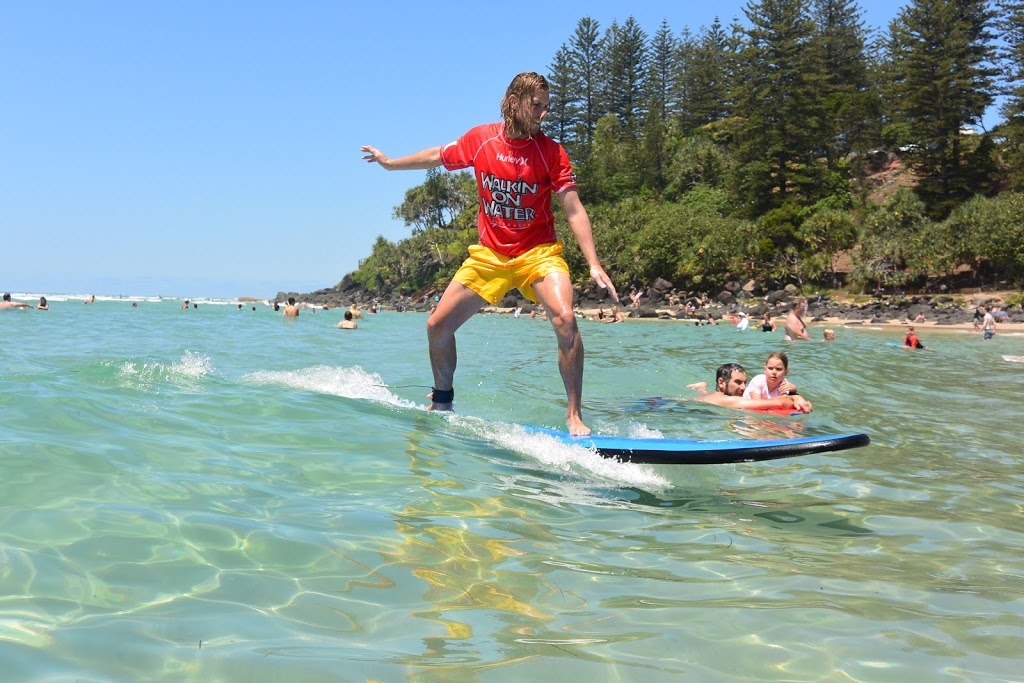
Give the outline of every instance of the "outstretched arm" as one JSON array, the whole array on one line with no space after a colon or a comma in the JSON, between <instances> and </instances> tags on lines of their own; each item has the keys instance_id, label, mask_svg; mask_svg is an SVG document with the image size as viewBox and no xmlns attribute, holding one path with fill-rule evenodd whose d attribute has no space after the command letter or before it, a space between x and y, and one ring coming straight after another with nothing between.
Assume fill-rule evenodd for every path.
<instances>
[{"instance_id":1,"label":"outstretched arm","mask_svg":"<svg viewBox=\"0 0 1024 683\"><path fill-rule=\"evenodd\" d=\"M726 407L747 410L763 410L773 408L789 408L807 413L812 411L811 403L799 395L785 395L769 399L745 398L738 396L727 396L719 392L712 392L699 399L712 404Z\"/></svg>"},{"instance_id":2,"label":"outstretched arm","mask_svg":"<svg viewBox=\"0 0 1024 683\"><path fill-rule=\"evenodd\" d=\"M607 289L613 300L618 301L619 297L613 284L601 265L593 239L591 223L588 215L580 200L576 189L569 189L558 194L559 201L566 215L571 229L590 269L590 275L601 288Z\"/></svg>"},{"instance_id":3,"label":"outstretched arm","mask_svg":"<svg viewBox=\"0 0 1024 683\"><path fill-rule=\"evenodd\" d=\"M430 148L393 160L376 148L368 145L361 146L361 151L366 153L362 158L369 163L377 163L387 170L410 170L434 168L441 165L440 146Z\"/></svg>"},{"instance_id":4,"label":"outstretched arm","mask_svg":"<svg viewBox=\"0 0 1024 683\"><path fill-rule=\"evenodd\" d=\"M740 399L742 403L734 407L745 409L754 410L772 408L789 408L807 413L812 411L812 406L810 402L801 396L797 395L782 395L777 397L769 399Z\"/></svg>"}]
</instances>

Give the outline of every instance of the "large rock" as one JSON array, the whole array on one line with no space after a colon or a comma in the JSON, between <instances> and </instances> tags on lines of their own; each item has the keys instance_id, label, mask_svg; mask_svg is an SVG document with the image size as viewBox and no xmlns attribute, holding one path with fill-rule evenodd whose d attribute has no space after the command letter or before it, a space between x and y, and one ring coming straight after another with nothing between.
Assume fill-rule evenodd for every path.
<instances>
[{"instance_id":1,"label":"large rock","mask_svg":"<svg viewBox=\"0 0 1024 683\"><path fill-rule=\"evenodd\" d=\"M641 307L632 310L629 315L635 318L658 318L659 316L658 310L652 306L646 306L642 305Z\"/></svg>"},{"instance_id":2,"label":"large rock","mask_svg":"<svg viewBox=\"0 0 1024 683\"><path fill-rule=\"evenodd\" d=\"M725 290L731 293L737 292L743 289L743 284L737 281L730 281L725 284L724 287Z\"/></svg>"},{"instance_id":3,"label":"large rock","mask_svg":"<svg viewBox=\"0 0 1024 683\"><path fill-rule=\"evenodd\" d=\"M674 285L670 282L658 276L654 281L651 286L652 289L660 293L668 292L674 288Z\"/></svg>"},{"instance_id":4,"label":"large rock","mask_svg":"<svg viewBox=\"0 0 1024 683\"><path fill-rule=\"evenodd\" d=\"M361 285L352 278L351 274L346 274L338 287L342 292L347 292L361 287Z\"/></svg>"}]
</instances>

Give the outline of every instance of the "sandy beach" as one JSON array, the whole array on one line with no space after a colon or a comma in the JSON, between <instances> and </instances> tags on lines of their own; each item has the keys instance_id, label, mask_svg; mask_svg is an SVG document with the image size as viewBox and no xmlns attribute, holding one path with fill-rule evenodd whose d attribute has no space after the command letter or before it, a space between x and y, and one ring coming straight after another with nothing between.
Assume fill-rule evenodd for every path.
<instances>
[{"instance_id":1,"label":"sandy beach","mask_svg":"<svg viewBox=\"0 0 1024 683\"><path fill-rule=\"evenodd\" d=\"M851 327L855 326L862 327L889 328L903 329L912 324L918 332L925 330L929 333L934 332L946 332L950 331L961 332L965 331L970 332L975 331L974 325L970 323L940 324L934 321L916 322L901 320L890 320L884 323L880 323L836 318L827 318L822 321L809 322L807 327ZM996 324L996 334L1003 333L1024 333L1024 322L1018 321L1011 321Z\"/></svg>"},{"instance_id":2,"label":"sandy beach","mask_svg":"<svg viewBox=\"0 0 1024 683\"><path fill-rule=\"evenodd\" d=\"M838 317L804 318L809 329L817 329L851 327L902 330L912 324L920 334L954 332L960 333L975 331L973 323L940 323L936 321L915 322L907 320L891 319L885 322L875 322L858 319L849 319ZM629 309L625 309L626 317L624 323L652 322L670 324L691 324L700 319L695 317L690 319L674 319L675 311L668 309L658 309L658 313L667 316L655 318L628 318ZM996 334L1024 333L1024 320L1010 320L996 325ZM585 319L597 322L598 308L583 308L578 311ZM500 307L486 307L481 311L499 314L513 314L515 309ZM785 321L785 315L772 317L781 331ZM733 324L727 316L717 323L728 327ZM751 320L751 331L757 331L754 326L759 320Z\"/></svg>"}]
</instances>

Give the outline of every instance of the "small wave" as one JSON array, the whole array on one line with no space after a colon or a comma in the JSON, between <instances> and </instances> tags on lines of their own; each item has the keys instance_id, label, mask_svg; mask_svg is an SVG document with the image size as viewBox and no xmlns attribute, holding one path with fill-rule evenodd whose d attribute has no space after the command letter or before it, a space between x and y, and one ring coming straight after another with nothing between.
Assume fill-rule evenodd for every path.
<instances>
[{"instance_id":1,"label":"small wave","mask_svg":"<svg viewBox=\"0 0 1024 683\"><path fill-rule=\"evenodd\" d=\"M90 294L48 293L41 292L37 293L12 293L12 298L37 301L41 296L45 296L48 302L80 302L89 300L94 296ZM165 298L155 295L95 295L95 302L113 302L136 303L142 302L155 303L161 302Z\"/></svg>"},{"instance_id":2,"label":"small wave","mask_svg":"<svg viewBox=\"0 0 1024 683\"><path fill-rule=\"evenodd\" d=\"M318 366L292 371L260 371L243 376L243 380L262 385L269 384L278 385L349 398L364 399L404 408L418 408L417 404L401 398L389 390L380 374L367 372L358 366L346 367Z\"/></svg>"},{"instance_id":3,"label":"small wave","mask_svg":"<svg viewBox=\"0 0 1024 683\"><path fill-rule=\"evenodd\" d=\"M592 449L566 444L546 435L528 432L520 426L456 414L446 415L448 425L455 431L490 442L504 449L530 456L547 467L565 473L574 473L590 478L596 477L607 482L655 491L671 487L669 480L656 473L648 466L622 462L600 456ZM423 410L422 406L397 396L387 387L379 374L367 372L359 366L337 367L320 365L293 371L258 371L244 376L242 380L261 385L277 385L349 398L368 400L400 408ZM631 424L630 435L657 438L661 433L641 425Z\"/></svg>"},{"instance_id":4,"label":"small wave","mask_svg":"<svg viewBox=\"0 0 1024 683\"><path fill-rule=\"evenodd\" d=\"M179 374L187 377L196 378L205 376L213 370L213 364L209 357L194 353L190 351L186 351L179 362L172 364L168 370L173 374Z\"/></svg>"},{"instance_id":5,"label":"small wave","mask_svg":"<svg viewBox=\"0 0 1024 683\"><path fill-rule=\"evenodd\" d=\"M119 374L122 379L130 379L141 384L151 384L162 381L180 382L191 383L208 375L215 369L209 357L189 351L186 351L179 361L169 364L158 361L147 361L141 362L130 360L122 362L119 368Z\"/></svg>"},{"instance_id":6,"label":"small wave","mask_svg":"<svg viewBox=\"0 0 1024 683\"><path fill-rule=\"evenodd\" d=\"M660 431L649 427L643 424L630 423L627 434L630 438L664 438L664 434Z\"/></svg>"},{"instance_id":7,"label":"small wave","mask_svg":"<svg viewBox=\"0 0 1024 683\"><path fill-rule=\"evenodd\" d=\"M596 477L619 486L631 486L650 491L664 490L671 487L671 482L654 471L650 466L624 462L601 456L594 449L581 446L566 444L548 435L528 431L519 425L489 421L477 418L453 414L447 419L453 428L489 441L502 448L529 456L549 468L565 473L575 473L589 478Z\"/></svg>"}]
</instances>

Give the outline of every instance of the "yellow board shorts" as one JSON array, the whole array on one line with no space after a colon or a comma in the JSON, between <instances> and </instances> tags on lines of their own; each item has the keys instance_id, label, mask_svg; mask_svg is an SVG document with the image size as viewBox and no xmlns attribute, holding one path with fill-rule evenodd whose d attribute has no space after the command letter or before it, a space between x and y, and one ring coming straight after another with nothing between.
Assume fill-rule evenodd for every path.
<instances>
[{"instance_id":1,"label":"yellow board shorts","mask_svg":"<svg viewBox=\"0 0 1024 683\"><path fill-rule=\"evenodd\" d=\"M493 305L497 304L510 289L517 288L530 302L539 303L531 285L537 280L553 272L570 273L563 256L563 243L559 241L554 243L542 244L514 258L502 255L482 245L469 246L469 255L455 275L453 280L462 284L479 295Z\"/></svg>"}]
</instances>

